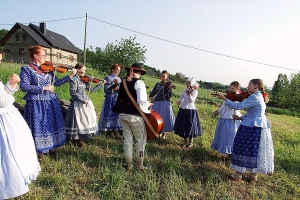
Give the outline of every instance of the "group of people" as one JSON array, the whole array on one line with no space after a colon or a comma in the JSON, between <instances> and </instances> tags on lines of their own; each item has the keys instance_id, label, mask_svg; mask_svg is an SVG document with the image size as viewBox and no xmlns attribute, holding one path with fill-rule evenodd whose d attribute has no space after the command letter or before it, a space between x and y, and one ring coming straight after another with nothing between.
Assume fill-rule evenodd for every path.
<instances>
[{"instance_id":1,"label":"group of people","mask_svg":"<svg viewBox=\"0 0 300 200\"><path fill-rule=\"evenodd\" d=\"M44 154L65 144L67 139L75 142L79 147L83 147L83 141L94 135L98 134L99 130L107 131L110 137L123 140L124 152L128 170L133 169L133 161L136 160L139 171L149 170L144 164L145 150L147 139L146 127L141 112L150 113L151 108L161 115L165 124L160 138L165 139L167 132L173 132L183 138L182 148L190 150L193 146L193 139L202 135L202 129L197 109L195 103L198 93L198 84L194 78L187 78L186 87L182 92L177 102L179 110L175 120L170 99L172 95L173 84L168 79L169 74L165 69L161 74L161 81L156 83L148 98L145 84L139 77L147 73L140 63L135 63L130 67L126 67L127 75L123 81L118 76L122 67L117 64L111 65L111 74L105 78L104 82L93 87L87 82L83 81L81 77L85 74L86 68L83 64L77 63L70 75L58 79L53 72L44 73L40 66L46 61L46 52L42 47L38 46L29 47L30 64L21 67L20 77L15 74L11 76L9 82L5 85L0 81L0 117L1 121L0 148L1 163L0 176L0 199L11 198L26 193L30 182L36 178L40 170L38 158L42 158ZM233 102L220 93L216 95L224 101L221 106L214 114L220 116L215 133L215 137L211 147L221 153L228 154L228 159L236 173L228 178L237 181L242 180L246 170L251 170L251 180L257 180L257 173L271 173L274 169L274 151L270 126L265 114L266 104L267 99L264 95L264 86L261 79L251 79L247 88L250 96L241 102ZM64 121L57 96L54 90L54 86L59 86L68 82L70 83L71 102ZM105 100L98 123L93 103L85 91L93 92L102 88L104 83ZM13 93L18 90L18 81L22 91L26 93L23 99L26 100L23 118L13 104L14 100ZM230 83L230 91L238 93L240 86L237 81ZM239 110L247 109L247 114L241 116ZM14 125L14 119L18 119L19 126ZM133 156L133 148L134 142L136 152Z\"/></svg>"}]
</instances>

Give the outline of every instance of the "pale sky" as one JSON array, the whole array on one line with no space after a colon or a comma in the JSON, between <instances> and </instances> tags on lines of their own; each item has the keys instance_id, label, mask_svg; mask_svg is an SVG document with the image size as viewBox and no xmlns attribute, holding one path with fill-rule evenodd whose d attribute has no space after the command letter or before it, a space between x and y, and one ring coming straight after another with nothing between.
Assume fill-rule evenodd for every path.
<instances>
[{"instance_id":1,"label":"pale sky","mask_svg":"<svg viewBox=\"0 0 300 200\"><path fill-rule=\"evenodd\" d=\"M243 87L247 86L250 79L261 78L268 87L272 87L279 74L283 73L289 76L293 73L299 73L300 67L300 57L298 52L300 45L300 0L281 0L265 1L253 0L249 1L243 0L209 0L153 0L149 1L135 0L87 0L83 1L75 0L29 1L1 0L0 29L11 29L16 22L26 24L33 23L39 26L39 22L45 21L47 29L65 36L76 46L84 50L84 40L85 16L88 13L86 46L99 47L103 48L109 43L136 36L136 41L145 46L147 50L145 64L161 70L168 70L172 75L179 71L188 77L193 77L197 80L227 84L233 81L239 81ZM231 58L230 57L253 61L249 62ZM257 64L255 63L263 63L268 65ZM266 65L278 66L278 68ZM217 54L225 55L229 57L222 56Z\"/></svg>"}]
</instances>

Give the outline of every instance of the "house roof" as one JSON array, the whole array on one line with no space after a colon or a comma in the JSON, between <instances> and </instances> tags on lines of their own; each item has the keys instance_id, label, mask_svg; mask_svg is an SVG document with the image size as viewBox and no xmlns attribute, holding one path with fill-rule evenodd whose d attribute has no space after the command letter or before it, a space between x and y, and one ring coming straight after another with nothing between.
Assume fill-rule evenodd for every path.
<instances>
[{"instance_id":1,"label":"house roof","mask_svg":"<svg viewBox=\"0 0 300 200\"><path fill-rule=\"evenodd\" d=\"M18 23L16 23L10 31L4 36L0 42L1 47L2 45L3 47L5 43L18 28L20 28L28 34L40 45L44 47L49 47L47 48L53 47L59 49L60 49L74 53L79 54L81 53L79 49L72 44L65 36L61 35L46 29L46 34L44 34L40 31L40 27L33 24L29 24L28 26Z\"/></svg>"}]
</instances>

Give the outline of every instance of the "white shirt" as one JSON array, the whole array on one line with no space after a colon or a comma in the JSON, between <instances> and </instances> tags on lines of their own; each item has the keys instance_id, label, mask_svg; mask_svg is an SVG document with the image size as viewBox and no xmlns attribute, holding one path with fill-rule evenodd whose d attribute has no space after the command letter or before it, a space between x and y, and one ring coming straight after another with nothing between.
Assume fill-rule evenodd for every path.
<instances>
[{"instance_id":1,"label":"white shirt","mask_svg":"<svg viewBox=\"0 0 300 200\"><path fill-rule=\"evenodd\" d=\"M151 104L150 103L147 99L148 98L147 95L146 87L144 82L140 80L137 80L134 86L135 89L137 93L137 103L142 111L145 113L150 113L152 112L148 109Z\"/></svg>"},{"instance_id":2,"label":"white shirt","mask_svg":"<svg viewBox=\"0 0 300 200\"><path fill-rule=\"evenodd\" d=\"M194 103L198 95L198 91L196 90L194 90L189 96L186 92L186 89L184 89L179 98L177 102L181 102L180 108L185 109L193 109L197 110L197 109Z\"/></svg>"},{"instance_id":3,"label":"white shirt","mask_svg":"<svg viewBox=\"0 0 300 200\"><path fill-rule=\"evenodd\" d=\"M240 116L241 116L241 115L239 110L235 110L225 105L225 100L219 108L218 111L219 115L220 113L220 118L230 119L234 119L232 117L233 114Z\"/></svg>"}]
</instances>

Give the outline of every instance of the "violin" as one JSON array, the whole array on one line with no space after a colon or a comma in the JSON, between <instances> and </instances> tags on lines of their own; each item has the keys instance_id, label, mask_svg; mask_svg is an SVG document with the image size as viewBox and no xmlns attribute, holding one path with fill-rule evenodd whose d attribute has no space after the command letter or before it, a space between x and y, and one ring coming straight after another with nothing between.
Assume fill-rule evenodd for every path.
<instances>
[{"instance_id":1,"label":"violin","mask_svg":"<svg viewBox=\"0 0 300 200\"><path fill-rule=\"evenodd\" d=\"M192 86L188 86L186 90L186 93L190 93L189 94L193 92L193 91L197 89L196 87Z\"/></svg>"},{"instance_id":2,"label":"violin","mask_svg":"<svg viewBox=\"0 0 300 200\"><path fill-rule=\"evenodd\" d=\"M60 73L65 73L69 70L72 70L73 68L72 66L68 66L63 64L57 65L59 66L54 65L51 61L45 61L45 63L40 66L42 71L45 73L52 72L52 71L56 71Z\"/></svg>"},{"instance_id":3,"label":"violin","mask_svg":"<svg viewBox=\"0 0 300 200\"><path fill-rule=\"evenodd\" d=\"M82 81L85 83L91 82L95 83L99 83L103 81L103 80L93 77L85 76L80 76Z\"/></svg>"},{"instance_id":4,"label":"violin","mask_svg":"<svg viewBox=\"0 0 300 200\"><path fill-rule=\"evenodd\" d=\"M162 85L167 88L171 87L170 86L174 89L176 89L176 86L171 83L172 82L168 80L166 81L162 81L161 84Z\"/></svg>"},{"instance_id":5,"label":"violin","mask_svg":"<svg viewBox=\"0 0 300 200\"><path fill-rule=\"evenodd\" d=\"M243 92L239 94L235 94L237 93L230 91L224 96L228 99L232 101L236 101L241 102L245 99L249 97L251 95L247 92ZM215 92L216 93L211 93L211 95L215 96L219 94Z\"/></svg>"},{"instance_id":6,"label":"violin","mask_svg":"<svg viewBox=\"0 0 300 200\"><path fill-rule=\"evenodd\" d=\"M110 87L106 88L109 90L115 88L115 87L120 85L120 82L118 82L118 79L114 79L113 82L113 83Z\"/></svg>"}]
</instances>

